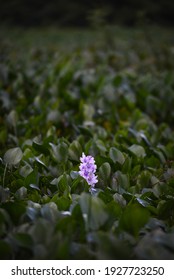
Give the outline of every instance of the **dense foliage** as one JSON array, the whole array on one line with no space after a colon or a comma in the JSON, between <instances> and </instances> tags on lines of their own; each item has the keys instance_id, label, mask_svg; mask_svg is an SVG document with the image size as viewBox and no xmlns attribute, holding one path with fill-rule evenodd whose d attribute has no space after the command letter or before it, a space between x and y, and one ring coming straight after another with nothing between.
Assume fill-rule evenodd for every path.
<instances>
[{"instance_id":1,"label":"dense foliage","mask_svg":"<svg viewBox=\"0 0 174 280\"><path fill-rule=\"evenodd\" d=\"M22 32L17 30L9 33L1 31L0 50L0 148L0 259L174 259L174 108L174 53L170 33L160 30L136 32L117 29L106 31L105 36L97 33L83 32L62 33L55 30ZM79 174L80 158L83 152L94 157L97 168L98 181L93 192L90 193L88 184Z\"/></svg>"}]
</instances>

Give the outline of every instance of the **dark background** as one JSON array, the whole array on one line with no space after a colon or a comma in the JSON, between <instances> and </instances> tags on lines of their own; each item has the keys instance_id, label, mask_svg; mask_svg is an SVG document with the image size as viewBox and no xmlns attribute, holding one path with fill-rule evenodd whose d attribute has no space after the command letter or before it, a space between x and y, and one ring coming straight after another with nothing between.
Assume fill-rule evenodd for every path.
<instances>
[{"instance_id":1,"label":"dark background","mask_svg":"<svg viewBox=\"0 0 174 280\"><path fill-rule=\"evenodd\" d=\"M120 24L128 26L133 26L138 25L143 22L144 23L170 26L174 25L174 0L124 0L120 1L100 0L96 0L92 1L88 0L77 0L73 1L67 0L0 0L0 25L14 25L27 27L36 26L52 25L65 26L77 26L86 27L90 25L100 24L103 22L110 24Z\"/></svg>"}]
</instances>

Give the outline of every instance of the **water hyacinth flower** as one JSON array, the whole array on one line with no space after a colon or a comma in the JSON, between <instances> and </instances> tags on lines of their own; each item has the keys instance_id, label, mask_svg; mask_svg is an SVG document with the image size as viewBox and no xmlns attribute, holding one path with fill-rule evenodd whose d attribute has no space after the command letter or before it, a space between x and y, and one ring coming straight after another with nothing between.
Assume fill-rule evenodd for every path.
<instances>
[{"instance_id":1,"label":"water hyacinth flower","mask_svg":"<svg viewBox=\"0 0 174 280\"><path fill-rule=\"evenodd\" d=\"M81 163L79 167L80 171L79 172L80 176L81 176L87 181L88 185L89 185L93 188L98 181L97 176L98 175L95 175L96 170L97 166L95 165L95 161L93 157L89 155L87 157L83 152L81 157L80 158Z\"/></svg>"}]
</instances>

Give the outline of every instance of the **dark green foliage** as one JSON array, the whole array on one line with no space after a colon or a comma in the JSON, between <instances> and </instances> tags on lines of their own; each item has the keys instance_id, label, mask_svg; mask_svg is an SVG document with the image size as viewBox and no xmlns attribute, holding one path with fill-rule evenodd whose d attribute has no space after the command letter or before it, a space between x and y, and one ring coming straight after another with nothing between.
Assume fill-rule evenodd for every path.
<instances>
[{"instance_id":1,"label":"dark green foliage","mask_svg":"<svg viewBox=\"0 0 174 280\"><path fill-rule=\"evenodd\" d=\"M149 44L140 31L137 32L115 29L112 32L112 48L100 33L74 32L74 36L51 30L29 31L28 35L18 30L8 34L8 40L3 39L3 31L1 31L0 47L3 51L0 60L0 144L1 148L0 157L0 259L174 259L174 115L173 111L174 99L174 53L169 34L160 31L161 41L155 29L152 43ZM81 152L94 156L97 167L98 182L94 190L90 190L85 180L78 174Z\"/></svg>"}]
</instances>

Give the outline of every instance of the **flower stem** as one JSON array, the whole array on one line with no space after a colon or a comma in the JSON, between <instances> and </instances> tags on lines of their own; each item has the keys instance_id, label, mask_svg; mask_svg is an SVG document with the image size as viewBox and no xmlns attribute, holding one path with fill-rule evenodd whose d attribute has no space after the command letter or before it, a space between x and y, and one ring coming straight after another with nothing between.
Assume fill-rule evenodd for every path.
<instances>
[{"instance_id":1,"label":"flower stem","mask_svg":"<svg viewBox=\"0 0 174 280\"><path fill-rule=\"evenodd\" d=\"M3 177L3 189L5 186L5 179L7 168L7 163L5 166Z\"/></svg>"}]
</instances>

